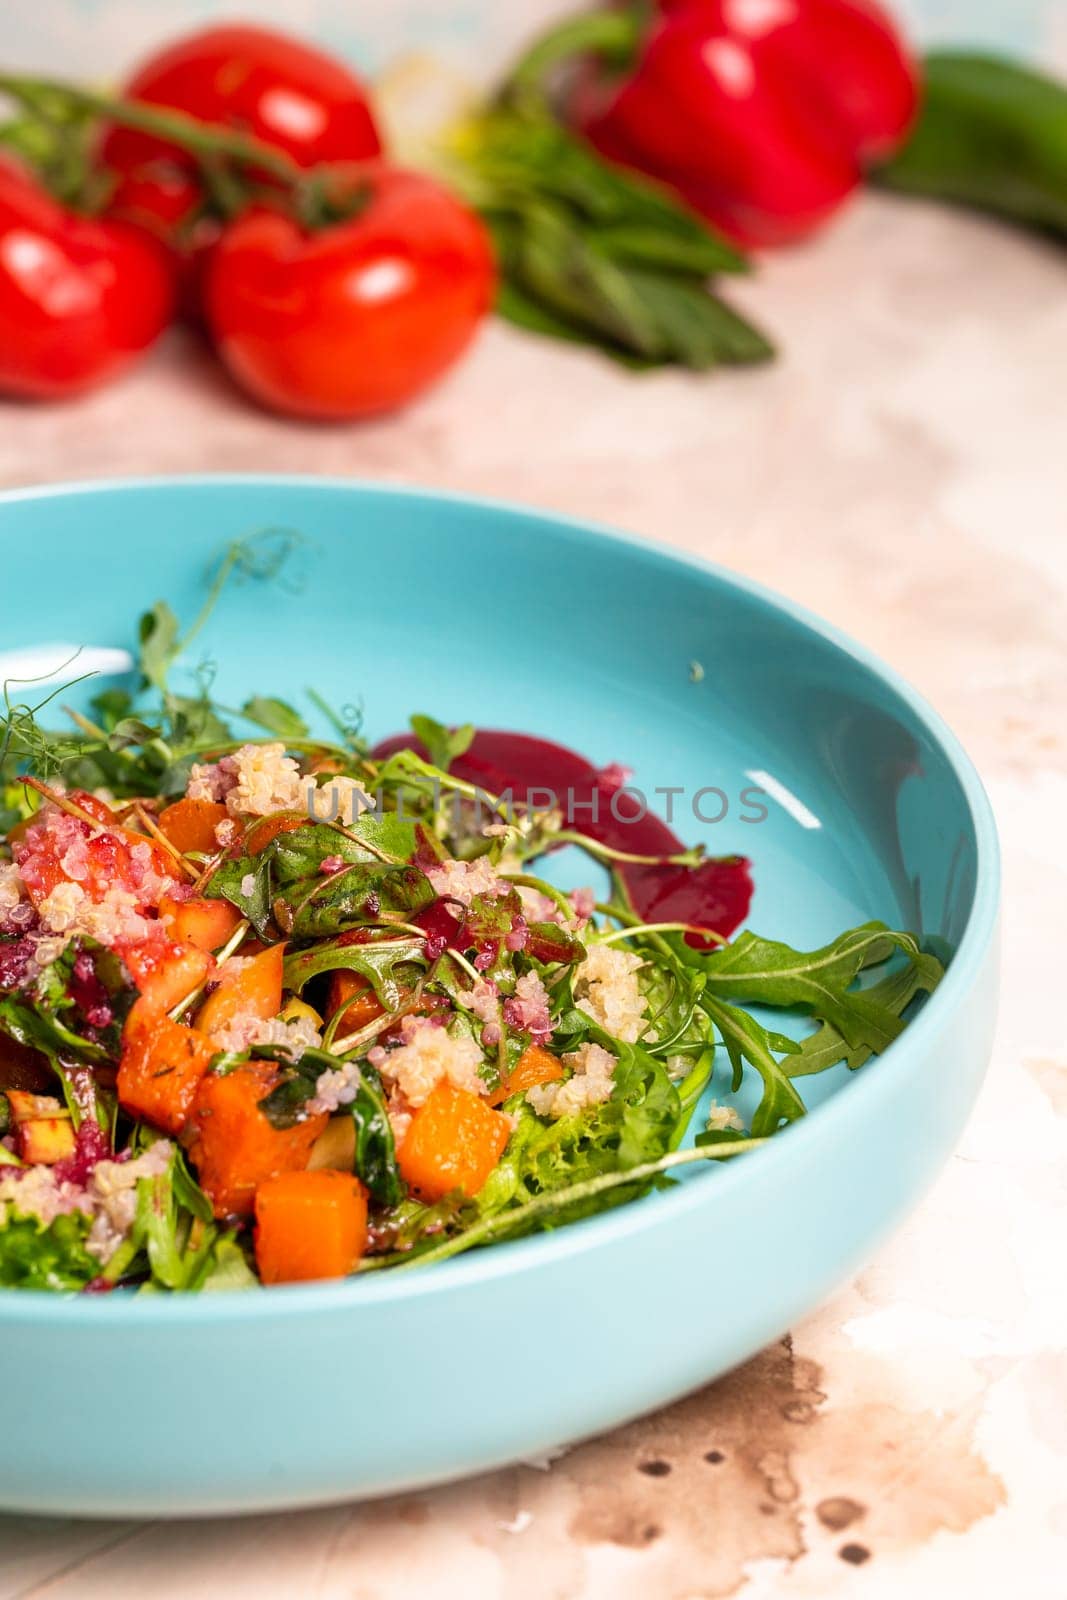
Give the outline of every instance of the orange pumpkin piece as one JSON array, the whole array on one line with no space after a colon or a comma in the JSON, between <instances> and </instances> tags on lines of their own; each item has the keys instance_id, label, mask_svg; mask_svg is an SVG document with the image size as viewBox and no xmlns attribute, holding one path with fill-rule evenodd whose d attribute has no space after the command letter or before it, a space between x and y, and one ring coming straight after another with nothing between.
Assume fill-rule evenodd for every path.
<instances>
[{"instance_id":1,"label":"orange pumpkin piece","mask_svg":"<svg viewBox=\"0 0 1067 1600\"><path fill-rule=\"evenodd\" d=\"M272 1177L306 1168L312 1146L329 1122L327 1113L311 1116L289 1128L275 1128L258 1105L277 1084L279 1073L271 1062L249 1062L224 1075L209 1074L200 1081L190 1120L192 1137L188 1152L217 1216L251 1213L257 1188Z\"/></svg>"},{"instance_id":2,"label":"orange pumpkin piece","mask_svg":"<svg viewBox=\"0 0 1067 1600\"><path fill-rule=\"evenodd\" d=\"M121 947L120 953L141 995L155 1009L165 1012L177 1005L204 982L215 965L212 954L191 945L177 944L161 937L138 945Z\"/></svg>"},{"instance_id":3,"label":"orange pumpkin piece","mask_svg":"<svg viewBox=\"0 0 1067 1600\"><path fill-rule=\"evenodd\" d=\"M134 1004L124 1026L117 1082L118 1101L131 1116L143 1118L168 1133L181 1133L188 1119L200 1084L216 1049L199 1031L172 1021L164 1012L142 997Z\"/></svg>"},{"instance_id":4,"label":"orange pumpkin piece","mask_svg":"<svg viewBox=\"0 0 1067 1600\"><path fill-rule=\"evenodd\" d=\"M338 1026L346 1032L355 1032L383 1015L384 1009L367 979L355 972L344 970L335 970L331 975L328 996L328 1014L331 1016L348 1001L343 1017Z\"/></svg>"},{"instance_id":5,"label":"orange pumpkin piece","mask_svg":"<svg viewBox=\"0 0 1067 1600\"><path fill-rule=\"evenodd\" d=\"M218 983L205 1000L196 1018L196 1027L212 1038L239 1016L253 1016L265 1020L275 1017L281 1009L283 989L283 970L285 942L267 947L253 956L233 958L220 969Z\"/></svg>"},{"instance_id":6,"label":"orange pumpkin piece","mask_svg":"<svg viewBox=\"0 0 1067 1600\"><path fill-rule=\"evenodd\" d=\"M341 1278L353 1272L367 1247L367 1194L362 1184L349 1173L321 1168L320 1170L287 1172L264 1182L257 1189L255 1199L255 1254L261 1280L268 1284Z\"/></svg>"},{"instance_id":7,"label":"orange pumpkin piece","mask_svg":"<svg viewBox=\"0 0 1067 1600\"><path fill-rule=\"evenodd\" d=\"M217 825L229 817L225 805L208 800L184 798L166 807L159 815L157 823L160 830L174 847L184 854L193 852L214 855L220 848L215 831Z\"/></svg>"},{"instance_id":8,"label":"orange pumpkin piece","mask_svg":"<svg viewBox=\"0 0 1067 1600\"><path fill-rule=\"evenodd\" d=\"M415 1113L397 1156L399 1172L421 1198L433 1201L456 1189L471 1198L480 1191L503 1153L511 1132L510 1119L489 1107L480 1097L442 1080Z\"/></svg>"},{"instance_id":9,"label":"orange pumpkin piece","mask_svg":"<svg viewBox=\"0 0 1067 1600\"><path fill-rule=\"evenodd\" d=\"M226 900L194 897L184 901L176 901L165 895L159 905L160 916L173 939L211 953L224 945L242 920L240 912Z\"/></svg>"},{"instance_id":10,"label":"orange pumpkin piece","mask_svg":"<svg viewBox=\"0 0 1067 1600\"><path fill-rule=\"evenodd\" d=\"M488 1098L490 1105L499 1105L512 1095L542 1084L560 1079L564 1072L563 1063L549 1051L532 1043L520 1056L508 1078Z\"/></svg>"},{"instance_id":11,"label":"orange pumpkin piece","mask_svg":"<svg viewBox=\"0 0 1067 1600\"><path fill-rule=\"evenodd\" d=\"M294 831L307 824L310 819L307 815L297 815L281 812L267 816L253 824L246 834L241 847L244 853L256 857L280 834Z\"/></svg>"}]
</instances>

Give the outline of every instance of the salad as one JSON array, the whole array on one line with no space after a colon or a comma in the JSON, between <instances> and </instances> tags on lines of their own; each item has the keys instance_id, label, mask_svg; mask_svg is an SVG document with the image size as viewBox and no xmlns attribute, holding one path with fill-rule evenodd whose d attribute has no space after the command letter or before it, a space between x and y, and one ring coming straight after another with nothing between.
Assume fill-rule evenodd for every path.
<instances>
[{"instance_id":1,"label":"salad","mask_svg":"<svg viewBox=\"0 0 1067 1600\"><path fill-rule=\"evenodd\" d=\"M553 745L413 717L411 733L371 748L357 721L310 695L327 738L282 700L258 695L236 710L215 703L206 662L175 688L175 664L209 609L185 635L162 601L141 619L139 691L103 690L59 732L40 721L61 694L33 706L7 685L0 743L0 1286L63 1291L206 1291L402 1270L584 1218L671 1182L675 1168L746 1154L804 1114L802 1079L842 1063L854 1071L900 1034L910 1002L935 988L943 969L913 936L870 922L809 953L735 927L748 910L748 863L683 848L652 818L653 850L623 849L602 826L573 824L516 780L545 752L608 791L621 778ZM584 850L612 888L564 893L541 874L541 861L566 844ZM760 1092L748 1127L722 1099L750 1077ZM207 604L214 604L229 572L255 569L247 544L230 549ZM811 1020L799 1041L753 1013L753 1006Z\"/></svg>"}]
</instances>

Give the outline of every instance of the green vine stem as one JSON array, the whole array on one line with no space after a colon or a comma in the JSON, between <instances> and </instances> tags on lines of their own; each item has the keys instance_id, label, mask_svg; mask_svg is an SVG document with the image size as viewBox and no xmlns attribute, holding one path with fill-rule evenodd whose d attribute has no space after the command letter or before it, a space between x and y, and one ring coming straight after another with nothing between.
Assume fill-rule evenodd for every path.
<instances>
[{"instance_id":1,"label":"green vine stem","mask_svg":"<svg viewBox=\"0 0 1067 1600\"><path fill-rule=\"evenodd\" d=\"M307 172L288 154L240 131L202 122L181 112L112 97L70 83L0 73L0 93L13 99L33 115L46 121L67 120L72 113L82 117L96 116L158 138L188 151L209 171L221 159L255 167L290 185L307 179Z\"/></svg>"}]
</instances>

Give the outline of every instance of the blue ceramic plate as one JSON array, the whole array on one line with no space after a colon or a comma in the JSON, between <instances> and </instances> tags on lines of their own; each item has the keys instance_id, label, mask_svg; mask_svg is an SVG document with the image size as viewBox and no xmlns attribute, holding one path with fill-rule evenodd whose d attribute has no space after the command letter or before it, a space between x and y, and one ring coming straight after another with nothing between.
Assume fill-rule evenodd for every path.
<instances>
[{"instance_id":1,"label":"blue ceramic plate","mask_svg":"<svg viewBox=\"0 0 1067 1600\"><path fill-rule=\"evenodd\" d=\"M0 652L65 641L93 647L129 647L139 610L160 595L191 618L211 559L235 535L274 526L307 536L286 590L250 582L233 587L200 643L218 663L217 697L232 705L254 690L299 698L309 684L338 705L361 701L372 737L404 726L410 711L535 732L633 769L642 788L681 787L675 824L685 837L753 857L757 885L751 925L806 948L873 917L917 931L951 961L945 982L896 1044L860 1072L805 1080L812 1114L746 1158L688 1172L674 1187L588 1222L418 1271L326 1285L212 1296L73 1299L0 1291L5 1384L0 1505L27 1510L109 1515L206 1513L288 1506L414 1488L541 1452L654 1408L726 1370L780 1334L849 1276L922 1194L957 1140L988 1061L996 995L997 844L989 807L972 766L936 715L894 674L820 621L721 570L627 539L517 508L340 482L254 477L142 482L18 493L0 498L3 569ZM725 791L731 809L712 827L686 813L688 797L709 786ZM736 798L751 783L771 794L766 822L745 824Z\"/></svg>"}]
</instances>

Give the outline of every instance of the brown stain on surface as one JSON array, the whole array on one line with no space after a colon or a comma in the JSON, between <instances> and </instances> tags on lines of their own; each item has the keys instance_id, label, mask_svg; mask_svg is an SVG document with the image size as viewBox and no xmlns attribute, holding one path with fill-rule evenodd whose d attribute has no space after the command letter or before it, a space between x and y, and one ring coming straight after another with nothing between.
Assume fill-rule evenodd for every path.
<instances>
[{"instance_id":1,"label":"brown stain on surface","mask_svg":"<svg viewBox=\"0 0 1067 1600\"><path fill-rule=\"evenodd\" d=\"M843 1530L865 1514L866 1507L847 1496L836 1496L820 1501L816 1506L816 1516L825 1527L835 1531Z\"/></svg>"},{"instance_id":2,"label":"brown stain on surface","mask_svg":"<svg viewBox=\"0 0 1067 1600\"><path fill-rule=\"evenodd\" d=\"M501 1562L501 1591L512 1600L575 1600L587 1591L590 1563L611 1556L612 1593L622 1600L715 1600L744 1591L749 1564L770 1558L791 1565L809 1556L840 1571L922 1543L940 1531L960 1533L1003 1503L1004 1489L974 1448L974 1414L939 1416L896 1400L892 1367L873 1357L855 1355L849 1393L835 1400L817 1364L796 1354L788 1337L717 1382L658 1413L569 1451L546 1475L521 1468L481 1481L480 1503L494 1507L479 1536ZM456 1489L457 1513L469 1518L474 1486ZM520 1508L532 1518L521 1536L505 1530Z\"/></svg>"}]
</instances>

